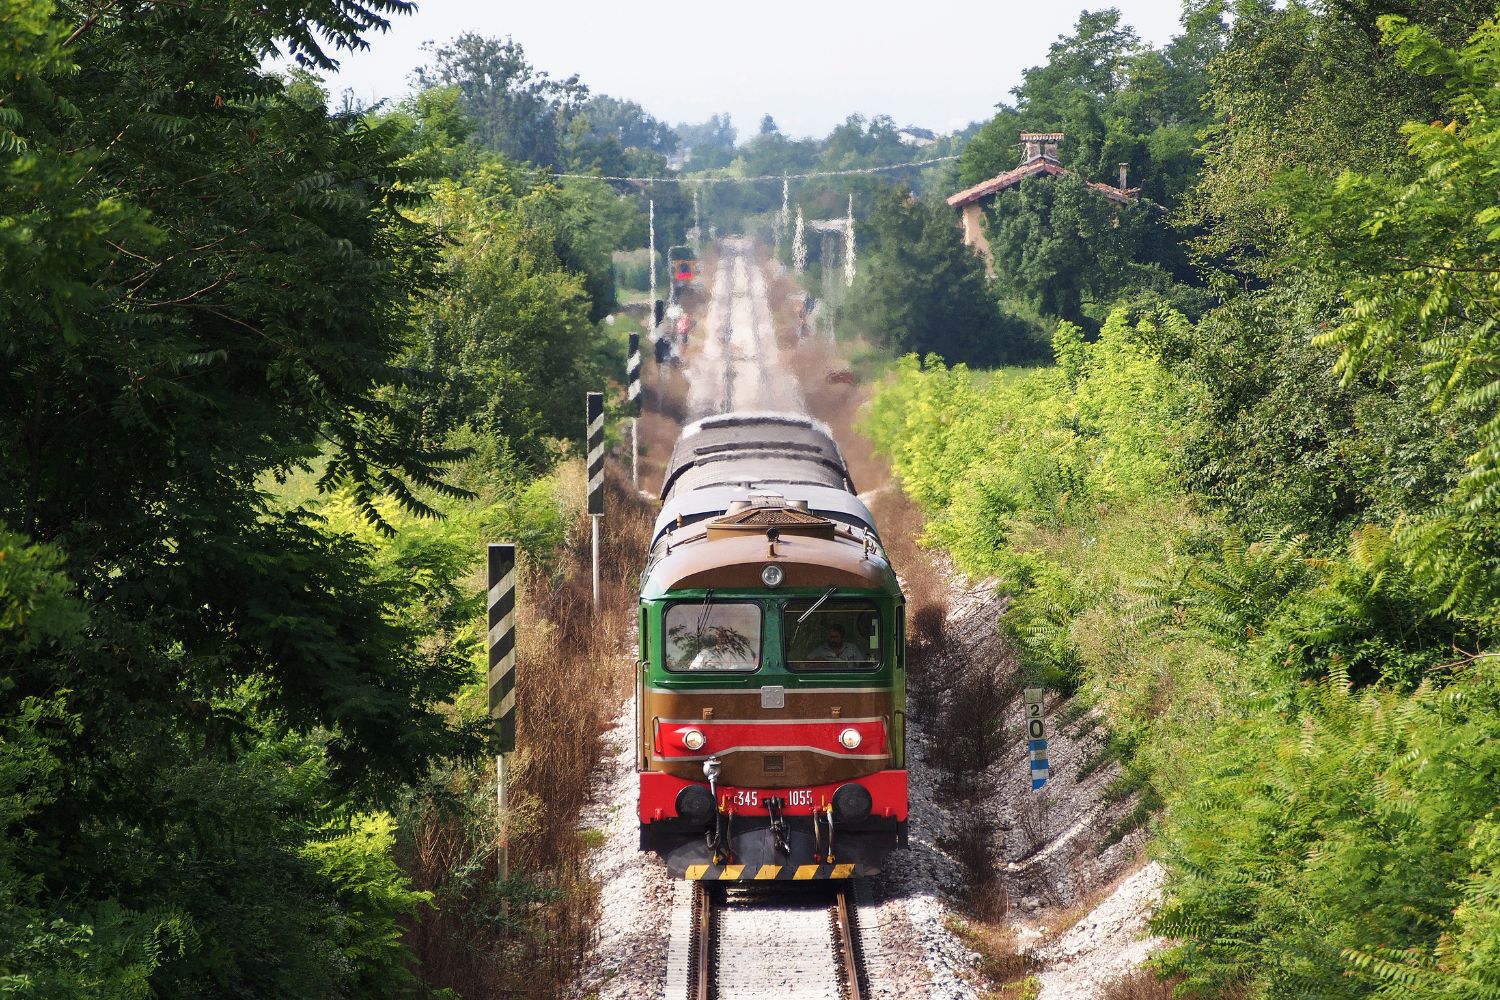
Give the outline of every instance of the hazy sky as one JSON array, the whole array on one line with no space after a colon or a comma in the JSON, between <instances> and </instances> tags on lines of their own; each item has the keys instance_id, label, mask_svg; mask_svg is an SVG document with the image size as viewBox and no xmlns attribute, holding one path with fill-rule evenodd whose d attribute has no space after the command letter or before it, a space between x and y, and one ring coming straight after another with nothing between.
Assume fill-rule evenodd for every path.
<instances>
[{"instance_id":1,"label":"hazy sky","mask_svg":"<svg viewBox=\"0 0 1500 1000\"><path fill-rule=\"evenodd\" d=\"M412 69L426 60L419 46L426 40L445 41L464 31L514 36L534 64L555 77L577 73L593 90L640 102L651 114L672 123L705 119L713 112L730 111L743 139L755 130L762 114L769 112L788 135L822 135L852 112L890 115L899 122L946 131L989 117L1027 67L1043 61L1048 45L1071 27L1083 7L1076 2L920 0L900 4L884 0L759 0L755 3L691 0L631 4L584 0L496 4L457 0L421 0L417 14L395 19L390 33L372 37L369 51L343 55L340 73L327 82L336 93L346 87L366 101L406 94ZM1115 0L1127 20L1148 43L1164 42L1177 28L1180 0Z\"/></svg>"}]
</instances>

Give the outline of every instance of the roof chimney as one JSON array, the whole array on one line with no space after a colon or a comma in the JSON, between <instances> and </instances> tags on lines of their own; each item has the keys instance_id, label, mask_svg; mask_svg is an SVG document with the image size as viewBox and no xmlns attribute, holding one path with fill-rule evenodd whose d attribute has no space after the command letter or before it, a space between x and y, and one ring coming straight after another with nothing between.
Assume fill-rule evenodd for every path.
<instances>
[{"instance_id":1,"label":"roof chimney","mask_svg":"<svg viewBox=\"0 0 1500 1000\"><path fill-rule=\"evenodd\" d=\"M1123 191L1128 189L1128 164L1124 162L1118 163L1119 175L1119 188Z\"/></svg>"},{"instance_id":2,"label":"roof chimney","mask_svg":"<svg viewBox=\"0 0 1500 1000\"><path fill-rule=\"evenodd\" d=\"M1023 133L1019 135L1024 145L1023 164L1039 159L1050 159L1056 162L1057 156L1057 145L1064 137L1064 133Z\"/></svg>"}]
</instances>

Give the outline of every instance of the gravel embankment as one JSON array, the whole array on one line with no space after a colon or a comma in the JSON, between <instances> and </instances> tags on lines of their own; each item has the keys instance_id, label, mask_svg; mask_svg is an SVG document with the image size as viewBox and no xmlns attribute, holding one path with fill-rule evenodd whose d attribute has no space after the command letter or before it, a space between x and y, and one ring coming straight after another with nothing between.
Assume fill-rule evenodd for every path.
<instances>
[{"instance_id":1,"label":"gravel embankment","mask_svg":"<svg viewBox=\"0 0 1500 1000\"><path fill-rule=\"evenodd\" d=\"M1087 915L1065 931L1054 941L1039 948L1037 954L1044 964L1044 970L1038 977L1041 983L1040 1000L1091 1000L1099 995L1104 986L1142 964L1165 940L1149 935L1146 923L1160 900L1163 869L1153 862L1123 880L1118 887Z\"/></svg>"},{"instance_id":2,"label":"gravel embankment","mask_svg":"<svg viewBox=\"0 0 1500 1000\"><path fill-rule=\"evenodd\" d=\"M605 840L593 856L591 875L601 888L597 941L586 966L580 996L596 995L602 1000L633 1000L660 996L664 983L669 922L674 885L659 857L639 851L639 825L635 809L637 789L633 741L633 703L625 703L612 729L601 737L606 753L597 777L598 796L583 815L584 827L601 831Z\"/></svg>"}]
</instances>

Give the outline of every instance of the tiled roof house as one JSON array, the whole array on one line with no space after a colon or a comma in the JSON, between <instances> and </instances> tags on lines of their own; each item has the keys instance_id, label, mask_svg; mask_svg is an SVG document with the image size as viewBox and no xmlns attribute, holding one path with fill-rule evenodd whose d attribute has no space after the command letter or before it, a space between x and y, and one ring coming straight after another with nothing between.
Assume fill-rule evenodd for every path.
<instances>
[{"instance_id":1,"label":"tiled roof house","mask_svg":"<svg viewBox=\"0 0 1500 1000\"><path fill-rule=\"evenodd\" d=\"M964 243L983 253L988 264L990 259L989 246L983 230L983 209L993 197L1029 177L1045 175L1056 176L1072 173L1060 165L1057 159L1057 145L1064 137L1064 133L1020 133L1024 158L1019 166L950 196L946 203L960 211ZM1126 163L1120 165L1120 185L1115 186L1094 182L1085 182L1088 187L1111 201L1126 203L1137 199L1140 189L1128 187Z\"/></svg>"}]
</instances>

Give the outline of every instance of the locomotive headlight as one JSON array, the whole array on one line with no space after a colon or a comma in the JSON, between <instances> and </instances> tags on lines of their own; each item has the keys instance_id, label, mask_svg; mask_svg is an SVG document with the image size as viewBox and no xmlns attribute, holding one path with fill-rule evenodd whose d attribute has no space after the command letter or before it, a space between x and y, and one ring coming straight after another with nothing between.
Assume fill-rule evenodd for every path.
<instances>
[{"instance_id":1,"label":"locomotive headlight","mask_svg":"<svg viewBox=\"0 0 1500 1000\"><path fill-rule=\"evenodd\" d=\"M842 746L850 751L856 749L862 744L862 738L860 733L856 729L850 728L842 731L839 736L839 741Z\"/></svg>"},{"instance_id":2,"label":"locomotive headlight","mask_svg":"<svg viewBox=\"0 0 1500 1000\"><path fill-rule=\"evenodd\" d=\"M774 588L780 586L784 579L784 571L779 565L771 564L765 566L761 573L761 578L764 585L769 588Z\"/></svg>"},{"instance_id":3,"label":"locomotive headlight","mask_svg":"<svg viewBox=\"0 0 1500 1000\"><path fill-rule=\"evenodd\" d=\"M680 734L681 741L683 745L687 750L695 752L700 750L706 745L706 739L704 735L700 730L694 729L687 729Z\"/></svg>"}]
</instances>

